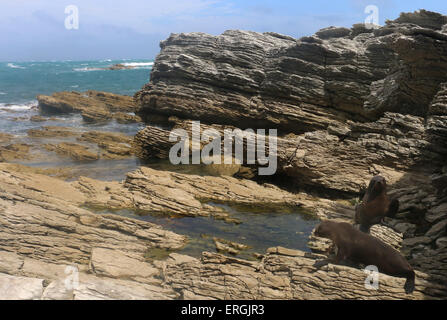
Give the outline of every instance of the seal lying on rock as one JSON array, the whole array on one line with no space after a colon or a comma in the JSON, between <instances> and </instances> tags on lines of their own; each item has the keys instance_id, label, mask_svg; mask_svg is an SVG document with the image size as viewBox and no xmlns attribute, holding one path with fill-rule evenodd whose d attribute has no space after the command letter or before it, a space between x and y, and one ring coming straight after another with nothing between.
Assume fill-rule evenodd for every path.
<instances>
[{"instance_id":1,"label":"seal lying on rock","mask_svg":"<svg viewBox=\"0 0 447 320\"><path fill-rule=\"evenodd\" d=\"M387 187L385 178L379 175L373 177L370 182L365 194L363 197L362 202L357 205L355 209L355 222L360 225L360 230L368 233L369 229L372 225L380 223L384 217L394 217L398 210L399 206L399 201L396 199L390 200L387 194Z\"/></svg>"},{"instance_id":2,"label":"seal lying on rock","mask_svg":"<svg viewBox=\"0 0 447 320\"><path fill-rule=\"evenodd\" d=\"M390 246L384 243L378 239L368 234L362 232L356 229L350 224L342 222L324 221L316 227L314 235L332 240L337 247L337 252L335 262L337 265L340 261L348 259L355 262L367 265L373 265L377 267L379 272L394 276L406 278L405 289L406 293L410 293L414 290L415 274L413 269L402 255Z\"/></svg>"}]
</instances>

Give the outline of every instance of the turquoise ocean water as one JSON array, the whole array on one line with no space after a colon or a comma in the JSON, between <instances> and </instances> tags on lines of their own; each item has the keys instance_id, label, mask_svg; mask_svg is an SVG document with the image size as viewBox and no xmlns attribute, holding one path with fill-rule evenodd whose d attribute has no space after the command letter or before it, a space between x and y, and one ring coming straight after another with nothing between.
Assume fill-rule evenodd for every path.
<instances>
[{"instance_id":1,"label":"turquoise ocean water","mask_svg":"<svg viewBox=\"0 0 447 320\"><path fill-rule=\"evenodd\" d=\"M93 128L83 122L80 115L67 115L62 123L49 122L45 123L35 123L28 121L12 121L12 119L25 119L38 114L36 96L40 94L50 95L55 92L64 91L76 91L83 92L87 90L97 90L132 96L136 92L149 81L153 60L100 60L98 61L62 61L40 62L0 62L0 131L17 135L26 135L26 131L45 125L61 125L88 130ZM97 126L97 130L125 132L133 136L140 127L136 125L121 125L114 122L109 124ZM118 63L134 67L134 69L116 70L102 70Z\"/></svg>"},{"instance_id":2,"label":"turquoise ocean water","mask_svg":"<svg viewBox=\"0 0 447 320\"><path fill-rule=\"evenodd\" d=\"M135 135L137 131L143 128L144 124L119 124L115 120L107 123L93 124L85 123L80 114L59 115L56 119L49 119L43 122L36 122L30 121L31 116L39 115L36 96L40 94L50 95L55 92L64 91L75 91L98 90L131 96L149 81L151 68L154 63L150 60L102 60L96 61L6 62L0 62L0 132L11 134L18 140L14 141L31 145L35 150L40 144L49 142L28 138L27 133L31 129L38 129L43 126L58 126L69 127L82 132L91 130L121 132L131 136ZM44 159L23 160L19 162L29 166L46 167L54 167L75 166L79 171L79 175L85 175L103 179L123 179L126 172L133 170L139 165L138 159L133 158L122 160L101 160L91 163L73 163L69 160L52 157L52 152ZM102 70L118 63L134 67L133 69L117 70ZM54 139L50 142L77 142L67 139Z\"/></svg>"},{"instance_id":3,"label":"turquoise ocean water","mask_svg":"<svg viewBox=\"0 0 447 320\"><path fill-rule=\"evenodd\" d=\"M85 91L90 89L110 92L127 95L132 95L149 81L150 70L153 63L151 60L102 60L98 61L62 61L40 62L0 62L0 107L10 104L22 105L34 101L37 94L49 94L59 91ZM103 70L101 69L118 63L135 67L134 69L118 70Z\"/></svg>"}]
</instances>

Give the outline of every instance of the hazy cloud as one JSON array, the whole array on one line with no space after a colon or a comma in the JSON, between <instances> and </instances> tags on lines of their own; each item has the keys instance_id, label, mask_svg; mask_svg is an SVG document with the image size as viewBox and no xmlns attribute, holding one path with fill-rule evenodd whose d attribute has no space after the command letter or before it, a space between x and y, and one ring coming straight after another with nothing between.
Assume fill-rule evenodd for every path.
<instances>
[{"instance_id":1,"label":"hazy cloud","mask_svg":"<svg viewBox=\"0 0 447 320\"><path fill-rule=\"evenodd\" d=\"M367 5L378 5L380 24L386 19L395 19L401 11L412 11L420 9L420 1L412 0L405 1L385 0L354 0L326 1L320 0L306 1L284 0L280 1L266 0L159 0L63 0L0 0L0 60L53 59L126 58L153 58L159 51L159 41L165 38L171 33L199 31L214 34L219 34L228 29L241 29L261 32L272 31L298 37L311 34L324 27L332 25L349 27L353 24L364 21L366 17L364 10ZM78 30L66 30L64 24L66 15L64 11L67 5L76 5L79 9L80 26ZM443 1L427 0L423 4L426 9L445 12L445 5Z\"/></svg>"}]
</instances>

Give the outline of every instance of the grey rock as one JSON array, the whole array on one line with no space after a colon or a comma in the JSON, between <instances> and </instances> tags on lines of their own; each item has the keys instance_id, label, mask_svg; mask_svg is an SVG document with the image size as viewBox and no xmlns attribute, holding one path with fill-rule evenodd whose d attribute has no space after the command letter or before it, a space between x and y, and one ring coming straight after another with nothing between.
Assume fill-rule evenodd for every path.
<instances>
[{"instance_id":1,"label":"grey rock","mask_svg":"<svg viewBox=\"0 0 447 320\"><path fill-rule=\"evenodd\" d=\"M419 236L421 237L408 238L403 241L403 245L408 246L416 246L422 244L426 245L432 242L432 240L430 237L426 236Z\"/></svg>"},{"instance_id":2,"label":"grey rock","mask_svg":"<svg viewBox=\"0 0 447 320\"><path fill-rule=\"evenodd\" d=\"M447 230L446 228L447 226L447 220L442 220L444 221L441 221L432 226L425 234L427 237L436 238L442 235L446 234Z\"/></svg>"},{"instance_id":3,"label":"grey rock","mask_svg":"<svg viewBox=\"0 0 447 320\"><path fill-rule=\"evenodd\" d=\"M370 30L363 25L356 25L351 29L332 27L320 30L313 36L296 39L271 33L261 33L233 30L214 37L203 33L173 34L161 44L161 51L154 64L150 81L135 96L139 115L146 120L156 115L177 116L187 120L198 120L209 125L226 125L241 128L277 128L282 134L278 147L279 171L297 180L302 186L354 194L370 180L372 174L399 175L422 163L429 163L435 168L444 165L447 154L447 63L444 58L447 54L447 38L440 30L440 22L446 17L436 13L421 11L402 16L378 29ZM169 131L149 126L136 136L134 143L138 155L143 158L159 157L166 158L171 145L168 140ZM403 210L426 212L427 208L415 202L409 204L403 202ZM296 134L291 139L289 133Z\"/></svg>"},{"instance_id":4,"label":"grey rock","mask_svg":"<svg viewBox=\"0 0 447 320\"><path fill-rule=\"evenodd\" d=\"M443 248L447 247L447 237L441 237L436 240L436 244L437 248Z\"/></svg>"}]
</instances>

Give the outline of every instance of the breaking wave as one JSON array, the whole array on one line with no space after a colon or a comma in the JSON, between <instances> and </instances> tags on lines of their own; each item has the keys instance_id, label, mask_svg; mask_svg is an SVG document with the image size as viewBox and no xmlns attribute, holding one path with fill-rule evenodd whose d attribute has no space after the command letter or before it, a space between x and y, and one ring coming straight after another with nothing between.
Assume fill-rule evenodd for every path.
<instances>
[{"instance_id":1,"label":"breaking wave","mask_svg":"<svg viewBox=\"0 0 447 320\"><path fill-rule=\"evenodd\" d=\"M30 110L34 107L37 106L38 102L36 101L31 101L29 102L20 104L10 103L0 103L0 109L14 111L25 111Z\"/></svg>"},{"instance_id":2,"label":"breaking wave","mask_svg":"<svg viewBox=\"0 0 447 320\"><path fill-rule=\"evenodd\" d=\"M126 62L121 64L125 65L123 66L138 67L148 67L153 66L154 62Z\"/></svg>"},{"instance_id":3,"label":"breaking wave","mask_svg":"<svg viewBox=\"0 0 447 320\"><path fill-rule=\"evenodd\" d=\"M26 69L25 67L16 65L12 63L8 63L7 65L9 68L18 69Z\"/></svg>"}]
</instances>

